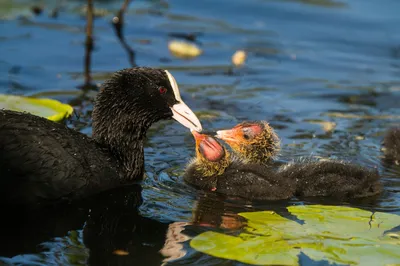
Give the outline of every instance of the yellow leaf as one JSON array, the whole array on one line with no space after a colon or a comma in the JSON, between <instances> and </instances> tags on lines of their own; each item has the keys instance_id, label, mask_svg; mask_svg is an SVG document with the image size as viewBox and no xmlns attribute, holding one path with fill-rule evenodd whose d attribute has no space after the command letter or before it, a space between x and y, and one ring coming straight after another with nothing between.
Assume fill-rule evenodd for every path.
<instances>
[{"instance_id":1,"label":"yellow leaf","mask_svg":"<svg viewBox=\"0 0 400 266\"><path fill-rule=\"evenodd\" d=\"M53 99L37 98L20 96L0 94L0 109L5 109L22 112L27 112L39 116L46 118L53 121L60 121L68 117L72 114L73 110L72 106L65 104Z\"/></svg>"},{"instance_id":2,"label":"yellow leaf","mask_svg":"<svg viewBox=\"0 0 400 266\"><path fill-rule=\"evenodd\" d=\"M202 52L202 50L194 44L188 43L189 42L177 41L171 41L168 46L169 49L172 54L177 57L186 58L191 58L199 56Z\"/></svg>"},{"instance_id":3,"label":"yellow leaf","mask_svg":"<svg viewBox=\"0 0 400 266\"><path fill-rule=\"evenodd\" d=\"M232 57L232 62L235 66L239 66L243 65L245 61L247 56L246 52L242 50L239 50L235 52Z\"/></svg>"}]
</instances>

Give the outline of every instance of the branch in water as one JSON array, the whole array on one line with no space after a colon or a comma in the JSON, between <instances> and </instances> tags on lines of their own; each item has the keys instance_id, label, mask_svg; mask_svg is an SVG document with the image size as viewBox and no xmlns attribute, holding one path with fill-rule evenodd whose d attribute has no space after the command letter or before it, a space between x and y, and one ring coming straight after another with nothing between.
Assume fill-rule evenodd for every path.
<instances>
[{"instance_id":1,"label":"branch in water","mask_svg":"<svg viewBox=\"0 0 400 266\"><path fill-rule=\"evenodd\" d=\"M124 15L131 1L132 0L124 0L124 2L121 8L117 14L113 19L112 22L117 36L122 45L127 52L129 57L129 61L132 66L136 66L135 59L135 52L127 43L123 34L124 20Z\"/></svg>"},{"instance_id":2,"label":"branch in water","mask_svg":"<svg viewBox=\"0 0 400 266\"><path fill-rule=\"evenodd\" d=\"M91 87L91 81L92 83L91 74L91 56L93 49L93 0L87 0L87 18L86 33L85 50L84 71L85 80L84 87L87 88Z\"/></svg>"}]
</instances>

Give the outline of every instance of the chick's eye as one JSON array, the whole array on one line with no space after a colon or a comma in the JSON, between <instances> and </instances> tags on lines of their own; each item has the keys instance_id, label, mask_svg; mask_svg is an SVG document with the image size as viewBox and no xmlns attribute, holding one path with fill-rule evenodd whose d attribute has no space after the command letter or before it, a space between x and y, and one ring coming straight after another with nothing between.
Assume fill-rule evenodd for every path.
<instances>
[{"instance_id":1,"label":"chick's eye","mask_svg":"<svg viewBox=\"0 0 400 266\"><path fill-rule=\"evenodd\" d=\"M160 87L159 89L159 93L161 94L165 94L167 91L168 90L164 87Z\"/></svg>"},{"instance_id":2,"label":"chick's eye","mask_svg":"<svg viewBox=\"0 0 400 266\"><path fill-rule=\"evenodd\" d=\"M249 128L243 128L242 130L243 134L243 138L247 140L254 138L254 132Z\"/></svg>"}]
</instances>

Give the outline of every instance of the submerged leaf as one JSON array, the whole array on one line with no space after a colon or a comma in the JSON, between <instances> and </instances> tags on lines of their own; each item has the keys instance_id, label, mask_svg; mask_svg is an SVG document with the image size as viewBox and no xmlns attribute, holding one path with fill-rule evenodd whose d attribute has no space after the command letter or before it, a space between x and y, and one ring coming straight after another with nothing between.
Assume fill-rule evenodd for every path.
<instances>
[{"instance_id":1,"label":"submerged leaf","mask_svg":"<svg viewBox=\"0 0 400 266\"><path fill-rule=\"evenodd\" d=\"M272 211L239 213L249 221L244 231L237 237L209 231L196 236L190 243L193 248L201 252L217 257L239 261L245 263L257 265L298 265L298 255L302 252L314 260L327 260L332 263L356 265L386 265L400 263L400 241L397 233L389 230L400 225L400 217L393 214L375 212L375 213L355 208L336 206L312 205L308 206L292 206L288 207L289 212L305 222L302 224L285 218Z\"/></svg>"},{"instance_id":2,"label":"submerged leaf","mask_svg":"<svg viewBox=\"0 0 400 266\"><path fill-rule=\"evenodd\" d=\"M53 121L60 121L72 114L73 109L70 105L62 103L56 100L52 99L37 98L20 96L0 94L0 109L5 109L22 112L27 112L39 116L46 118Z\"/></svg>"}]
</instances>

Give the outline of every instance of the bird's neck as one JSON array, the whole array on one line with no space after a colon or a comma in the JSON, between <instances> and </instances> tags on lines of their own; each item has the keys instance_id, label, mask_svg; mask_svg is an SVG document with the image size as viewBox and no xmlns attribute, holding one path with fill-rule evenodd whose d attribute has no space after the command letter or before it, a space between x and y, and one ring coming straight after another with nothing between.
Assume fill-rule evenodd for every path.
<instances>
[{"instance_id":1,"label":"bird's neck","mask_svg":"<svg viewBox=\"0 0 400 266\"><path fill-rule=\"evenodd\" d=\"M142 180L144 173L144 143L146 136L146 132L154 121L149 121L145 119L135 119L135 121L124 121L120 118L112 118L108 121L93 122L93 138L103 147L107 148L112 158L116 159L118 163L118 170L121 181Z\"/></svg>"},{"instance_id":2,"label":"bird's neck","mask_svg":"<svg viewBox=\"0 0 400 266\"><path fill-rule=\"evenodd\" d=\"M231 163L230 154L226 152L224 158L221 159L217 162L212 162L199 155L197 155L196 160L196 170L200 172L206 177L222 175L230 164Z\"/></svg>"},{"instance_id":3,"label":"bird's neck","mask_svg":"<svg viewBox=\"0 0 400 266\"><path fill-rule=\"evenodd\" d=\"M144 137L136 139L137 138L129 138L129 135L112 144L109 148L111 152L117 159L119 164L120 170L120 178L126 180L139 180L143 179L144 173Z\"/></svg>"}]
</instances>

